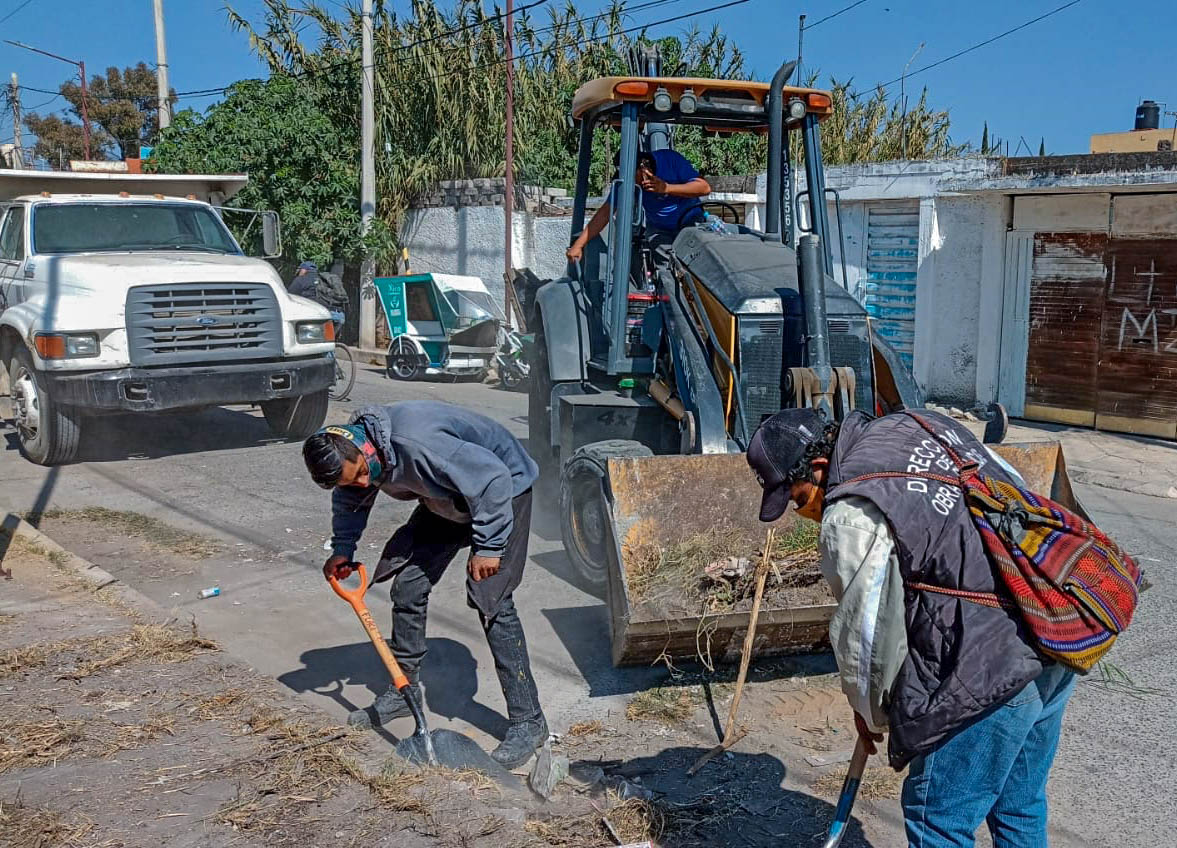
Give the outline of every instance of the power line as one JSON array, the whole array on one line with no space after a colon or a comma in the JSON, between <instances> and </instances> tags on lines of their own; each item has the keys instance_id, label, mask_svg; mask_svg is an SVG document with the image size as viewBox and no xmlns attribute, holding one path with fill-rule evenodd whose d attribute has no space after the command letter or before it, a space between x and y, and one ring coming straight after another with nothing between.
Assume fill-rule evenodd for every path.
<instances>
[{"instance_id":1,"label":"power line","mask_svg":"<svg viewBox=\"0 0 1177 848\"><path fill-rule=\"evenodd\" d=\"M855 8L867 2L867 0L858 0L852 4L830 14L825 17L803 27L804 31L814 28Z\"/></svg>"},{"instance_id":2,"label":"power line","mask_svg":"<svg viewBox=\"0 0 1177 848\"><path fill-rule=\"evenodd\" d=\"M482 26L504 16L499 14L432 36L381 51L381 56L413 48L478 26ZM358 65L360 60L353 58L294 73L283 74L289 78L296 79L319 75L341 68ZM209 88L175 93L176 98L191 98L213 96L224 93L235 83L218 88ZM627 14L667 5L683 2L683 0L649 0L624 10ZM602 12L583 19L580 23L588 23L609 17L612 12ZM436 56L443 56L463 50L463 45L455 45L437 52ZM535 35L560 28L561 24L552 24L532 31ZM538 0L513 11L518 14L548 1ZM470 70L464 68L453 73L458 73ZM656 25L662 22L655 22L648 25Z\"/></svg>"},{"instance_id":3,"label":"power line","mask_svg":"<svg viewBox=\"0 0 1177 848\"><path fill-rule=\"evenodd\" d=\"M724 3L687 13L640 24L602 35L561 45L552 45L513 57L513 61L534 57L554 48L564 49L576 46L584 46L618 36L695 17L746 3L751 0L730 0ZM240 82L262 80L254 78L250 80L242 80L220 87L178 92L172 94L176 99L218 96ZM295 79L316 76L341 67L353 66L359 64L358 58L349 60L282 76ZM506 60L500 59L469 67L462 67L443 74L420 77L416 81L434 80L504 64ZM626 11L638 11L683 2L683 0L649 0ZM149 98L113 97L91 96L100 102L134 102ZM402 45L398 45L387 52L394 52L441 38L445 34ZM496 15L486 20L449 31L453 34L476 25L483 25L503 15ZM63 96L58 92L27 86L21 87L28 90L56 96ZM515 11L522 11L548 2L548 0L538 0ZM609 16L609 11L586 18L585 22L596 20ZM556 29L560 25L553 25L533 31L539 33ZM462 48L456 47L446 51L439 51L439 56Z\"/></svg>"},{"instance_id":4,"label":"power line","mask_svg":"<svg viewBox=\"0 0 1177 848\"><path fill-rule=\"evenodd\" d=\"M889 81L877 85L875 89L885 89L905 78L909 78L940 66L955 59L995 42L1032 25L1055 15L1081 2L1083 0L1072 0L1052 10L992 37L975 44L949 56ZM847 96L854 99L865 92L855 92Z\"/></svg>"},{"instance_id":5,"label":"power line","mask_svg":"<svg viewBox=\"0 0 1177 848\"><path fill-rule=\"evenodd\" d=\"M646 23L601 36L570 43L563 47L584 46L625 34L667 24L732 7L745 4L751 0L730 0L728 2L672 17ZM505 59L485 63L469 68L460 68L445 74L435 75L428 75L418 78L413 82L435 81L459 74L483 69L506 63ZM512 61L533 57L542 54L552 47L542 49L516 55Z\"/></svg>"},{"instance_id":6,"label":"power line","mask_svg":"<svg viewBox=\"0 0 1177 848\"><path fill-rule=\"evenodd\" d=\"M0 18L0 23L3 23L15 15L25 7L29 5L34 0L25 0L2 18Z\"/></svg>"}]
</instances>

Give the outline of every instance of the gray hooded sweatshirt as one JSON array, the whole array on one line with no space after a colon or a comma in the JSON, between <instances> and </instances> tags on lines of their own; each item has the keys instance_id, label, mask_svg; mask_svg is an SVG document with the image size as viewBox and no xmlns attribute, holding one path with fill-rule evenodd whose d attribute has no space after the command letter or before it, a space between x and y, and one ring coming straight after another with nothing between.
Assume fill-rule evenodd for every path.
<instances>
[{"instance_id":1,"label":"gray hooded sweatshirt","mask_svg":"<svg viewBox=\"0 0 1177 848\"><path fill-rule=\"evenodd\" d=\"M409 401L357 409L348 423L362 425L384 462L382 476L366 489L339 487L333 491L333 553L353 558L377 493L381 490L399 500L418 500L434 513L449 520L472 525L473 552L490 556L501 556L513 527L512 499L531 488L538 475L538 467L521 445L501 424L462 407L434 401Z\"/></svg>"}]
</instances>

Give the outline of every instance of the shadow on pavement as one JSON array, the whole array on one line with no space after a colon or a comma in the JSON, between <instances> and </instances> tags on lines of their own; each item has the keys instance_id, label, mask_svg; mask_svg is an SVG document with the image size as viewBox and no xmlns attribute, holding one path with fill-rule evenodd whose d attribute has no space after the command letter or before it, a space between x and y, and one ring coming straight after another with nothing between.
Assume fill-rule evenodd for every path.
<instances>
[{"instance_id":1,"label":"shadow on pavement","mask_svg":"<svg viewBox=\"0 0 1177 848\"><path fill-rule=\"evenodd\" d=\"M612 665L608 609L605 605L585 607L548 608L542 611L588 685L590 697L632 694L657 685L694 685L704 681L717 682L734 681L738 668L737 664L720 665L711 673L701 663L675 662L675 676L664 666L634 666L617 668ZM752 682L773 680L796 676L817 676L835 673L837 669L832 653L824 652L776 657L756 658L749 669L748 680Z\"/></svg>"},{"instance_id":2,"label":"shadow on pavement","mask_svg":"<svg viewBox=\"0 0 1177 848\"><path fill-rule=\"evenodd\" d=\"M271 444L282 444L285 440L274 436L263 418L243 409L215 407L197 412L187 412L101 416L88 420L83 434L77 462L108 462L132 459L147 459L209 451L218 451Z\"/></svg>"},{"instance_id":3,"label":"shadow on pavement","mask_svg":"<svg viewBox=\"0 0 1177 848\"><path fill-rule=\"evenodd\" d=\"M299 657L304 667L281 674L278 681L298 693L313 692L330 698L348 711L369 706L373 698L387 689L390 684L389 675L369 641L308 650ZM459 719L496 738L503 738L508 722L502 714L475 700L478 684L476 660L465 645L447 638L428 638L428 653L420 668L425 705L431 713L449 719ZM371 695L358 704L350 701L342 694L343 686L364 686Z\"/></svg>"},{"instance_id":4,"label":"shadow on pavement","mask_svg":"<svg viewBox=\"0 0 1177 848\"><path fill-rule=\"evenodd\" d=\"M597 762L608 774L622 777L660 799L666 816L665 844L679 846L739 845L744 846L794 846L822 844L835 806L797 790L782 788L786 773L785 765L773 755L732 752L707 764L693 777L687 777L687 770L707 749L699 747L672 747L649 756L622 761ZM845 848L873 848L853 816L841 844Z\"/></svg>"}]
</instances>

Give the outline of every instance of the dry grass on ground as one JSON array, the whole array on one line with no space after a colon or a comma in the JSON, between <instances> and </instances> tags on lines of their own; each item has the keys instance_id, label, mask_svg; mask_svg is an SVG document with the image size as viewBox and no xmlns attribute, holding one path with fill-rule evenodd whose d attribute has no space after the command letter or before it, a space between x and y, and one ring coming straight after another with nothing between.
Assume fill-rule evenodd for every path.
<instances>
[{"instance_id":1,"label":"dry grass on ground","mask_svg":"<svg viewBox=\"0 0 1177 848\"><path fill-rule=\"evenodd\" d=\"M524 823L525 831L549 845L564 848L594 848L613 843L628 844L661 839L675 831L674 812L650 801L635 799L618 802L616 798L611 798L612 805L604 814L594 813L578 816L553 817L545 820L533 819Z\"/></svg>"},{"instance_id":2,"label":"dry grass on ground","mask_svg":"<svg viewBox=\"0 0 1177 848\"><path fill-rule=\"evenodd\" d=\"M667 725L680 724L689 718L703 699L701 687L668 685L657 687L638 693L628 703L626 709L626 717L631 720L657 721Z\"/></svg>"},{"instance_id":3,"label":"dry grass on ground","mask_svg":"<svg viewBox=\"0 0 1177 848\"><path fill-rule=\"evenodd\" d=\"M136 512L95 506L76 510L53 509L38 516L26 516L26 518L40 518L50 521L83 522L99 527L115 535L126 535L142 539L158 550L193 559L206 559L222 551L222 545L212 538L174 527L159 519Z\"/></svg>"},{"instance_id":4,"label":"dry grass on ground","mask_svg":"<svg viewBox=\"0 0 1177 848\"><path fill-rule=\"evenodd\" d=\"M13 848L100 848L110 843L96 843L91 835L95 825L88 819L74 815L68 819L47 808L35 809L24 806L18 798L16 802L0 802L0 832L4 838L4 844Z\"/></svg>"},{"instance_id":5,"label":"dry grass on ground","mask_svg":"<svg viewBox=\"0 0 1177 848\"><path fill-rule=\"evenodd\" d=\"M906 770L899 772L887 767L873 767L865 769L859 789L858 797L870 800L890 800L899 798L903 782L906 776ZM823 775L814 782L814 792L823 797L834 798L840 794L847 771L847 767L841 767Z\"/></svg>"}]
</instances>

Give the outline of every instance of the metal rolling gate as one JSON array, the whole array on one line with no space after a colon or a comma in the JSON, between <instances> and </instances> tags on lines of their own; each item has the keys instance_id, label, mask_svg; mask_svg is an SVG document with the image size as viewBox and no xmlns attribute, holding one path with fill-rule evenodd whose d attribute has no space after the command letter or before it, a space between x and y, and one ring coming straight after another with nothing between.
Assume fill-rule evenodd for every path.
<instances>
[{"instance_id":1,"label":"metal rolling gate","mask_svg":"<svg viewBox=\"0 0 1177 848\"><path fill-rule=\"evenodd\" d=\"M874 333L891 343L910 370L913 365L916 305L916 286L919 257L919 205L870 206L868 211L866 257L866 278L862 285L864 307L872 317Z\"/></svg>"}]
</instances>

